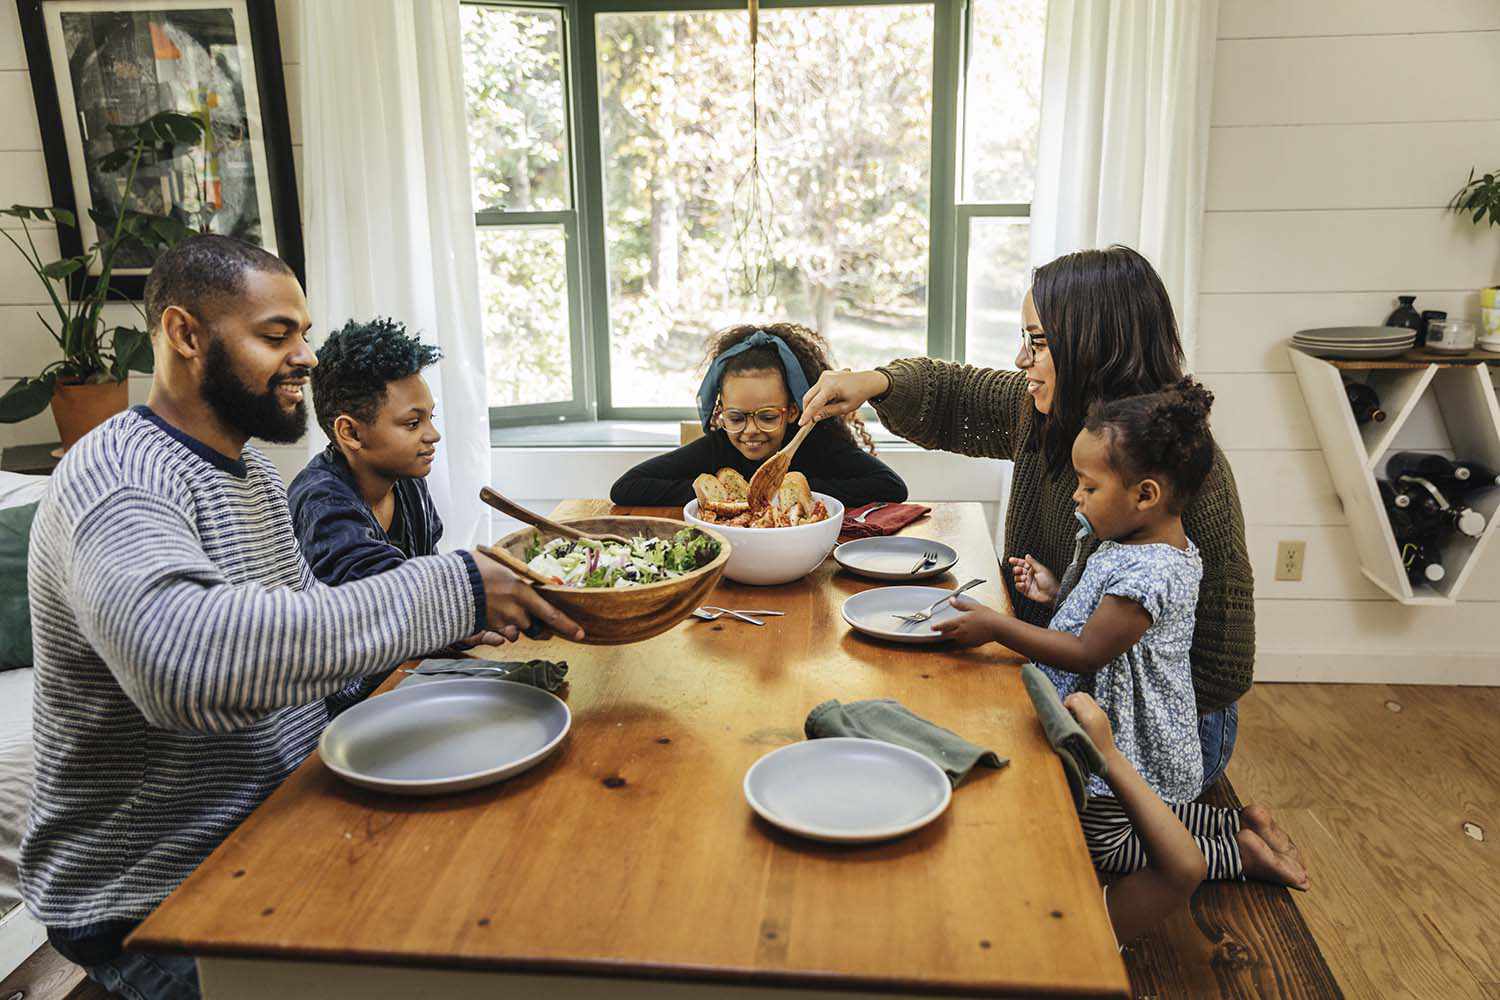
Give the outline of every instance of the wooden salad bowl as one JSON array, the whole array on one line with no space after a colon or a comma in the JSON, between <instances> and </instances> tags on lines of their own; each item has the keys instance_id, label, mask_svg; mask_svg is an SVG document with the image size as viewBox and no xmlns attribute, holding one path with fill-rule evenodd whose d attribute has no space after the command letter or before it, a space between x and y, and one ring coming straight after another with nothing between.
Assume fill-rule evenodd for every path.
<instances>
[{"instance_id":1,"label":"wooden salad bowl","mask_svg":"<svg viewBox=\"0 0 1500 1000\"><path fill-rule=\"evenodd\" d=\"M585 630L584 644L611 645L630 643L653 637L672 628L700 606L720 580L732 548L725 536L709 528L687 525L678 520L643 516L600 516L563 521L565 525L590 534L615 534L630 538L637 536L669 538L689 526L719 542L720 552L712 562L674 579L624 588L582 588L536 583L533 588L549 602L577 622ZM559 535L543 528L527 526L500 539L495 547L524 562L526 548L538 534L544 542Z\"/></svg>"}]
</instances>

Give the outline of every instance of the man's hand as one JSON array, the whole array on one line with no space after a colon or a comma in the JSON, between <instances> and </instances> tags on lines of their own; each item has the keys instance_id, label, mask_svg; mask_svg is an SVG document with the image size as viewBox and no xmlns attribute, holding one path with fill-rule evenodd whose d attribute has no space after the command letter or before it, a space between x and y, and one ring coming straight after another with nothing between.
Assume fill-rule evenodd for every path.
<instances>
[{"instance_id":1,"label":"man's hand","mask_svg":"<svg viewBox=\"0 0 1500 1000\"><path fill-rule=\"evenodd\" d=\"M518 577L503 565L480 552L471 552L483 580L486 598L485 616L489 625L511 640L531 625L534 617L555 633L575 641L582 641L584 633L581 627L538 595L527 582Z\"/></svg>"},{"instance_id":2,"label":"man's hand","mask_svg":"<svg viewBox=\"0 0 1500 1000\"><path fill-rule=\"evenodd\" d=\"M1063 704L1078 722L1085 733L1102 755L1114 749L1113 735L1107 715L1089 694L1081 692L1074 692L1064 699Z\"/></svg>"},{"instance_id":3,"label":"man's hand","mask_svg":"<svg viewBox=\"0 0 1500 1000\"><path fill-rule=\"evenodd\" d=\"M803 426L829 417L842 416L856 410L871 398L890 391L890 379L879 371L845 372L825 371L808 391L801 402L802 414L798 423Z\"/></svg>"},{"instance_id":4,"label":"man's hand","mask_svg":"<svg viewBox=\"0 0 1500 1000\"><path fill-rule=\"evenodd\" d=\"M1011 567L1016 591L1022 596L1034 602L1044 604L1052 604L1057 598L1059 587L1057 579L1051 571L1029 554L1022 558L1010 557L1008 561Z\"/></svg>"},{"instance_id":5,"label":"man's hand","mask_svg":"<svg viewBox=\"0 0 1500 1000\"><path fill-rule=\"evenodd\" d=\"M961 647L972 647L997 640L997 623L1004 617L997 611L960 594L948 602L962 613L956 618L946 619L932 626L933 631L940 633Z\"/></svg>"},{"instance_id":6,"label":"man's hand","mask_svg":"<svg viewBox=\"0 0 1500 1000\"><path fill-rule=\"evenodd\" d=\"M499 632L487 630L468 636L454 644L455 649L469 649L479 646L493 646L516 640L520 632L513 626L508 626Z\"/></svg>"}]
</instances>

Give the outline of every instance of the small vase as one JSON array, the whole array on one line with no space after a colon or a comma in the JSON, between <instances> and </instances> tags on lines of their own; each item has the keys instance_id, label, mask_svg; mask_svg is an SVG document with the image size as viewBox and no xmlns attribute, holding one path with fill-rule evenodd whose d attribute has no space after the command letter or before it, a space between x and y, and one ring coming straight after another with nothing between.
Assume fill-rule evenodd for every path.
<instances>
[{"instance_id":1,"label":"small vase","mask_svg":"<svg viewBox=\"0 0 1500 1000\"><path fill-rule=\"evenodd\" d=\"M1384 325L1388 327L1402 327L1421 331L1421 315L1414 307L1415 295L1402 295L1398 297L1399 305L1385 320Z\"/></svg>"},{"instance_id":2,"label":"small vase","mask_svg":"<svg viewBox=\"0 0 1500 1000\"><path fill-rule=\"evenodd\" d=\"M92 429L128 407L128 383L123 380L116 382L67 384L61 381L55 382L51 406L61 441L61 450L66 451Z\"/></svg>"}]
</instances>

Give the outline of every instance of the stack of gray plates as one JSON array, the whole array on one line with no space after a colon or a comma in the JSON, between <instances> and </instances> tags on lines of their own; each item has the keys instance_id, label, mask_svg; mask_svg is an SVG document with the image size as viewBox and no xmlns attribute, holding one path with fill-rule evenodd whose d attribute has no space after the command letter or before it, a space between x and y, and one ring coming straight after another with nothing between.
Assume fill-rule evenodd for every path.
<instances>
[{"instance_id":1,"label":"stack of gray plates","mask_svg":"<svg viewBox=\"0 0 1500 1000\"><path fill-rule=\"evenodd\" d=\"M1397 356L1414 347L1416 331L1408 328L1379 326L1381 327L1346 327L1320 328L1300 331L1293 336L1293 344L1305 352L1318 357L1330 358L1375 360Z\"/></svg>"}]
</instances>

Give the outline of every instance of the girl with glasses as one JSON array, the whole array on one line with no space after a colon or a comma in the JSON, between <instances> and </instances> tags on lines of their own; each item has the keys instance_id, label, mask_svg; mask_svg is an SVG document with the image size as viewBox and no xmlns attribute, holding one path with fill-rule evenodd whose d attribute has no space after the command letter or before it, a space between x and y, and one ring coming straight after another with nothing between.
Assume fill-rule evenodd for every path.
<instances>
[{"instance_id":1,"label":"girl with glasses","mask_svg":"<svg viewBox=\"0 0 1500 1000\"><path fill-rule=\"evenodd\" d=\"M694 499L693 481L701 474L713 475L728 467L747 478L796 431L802 395L832 366L826 341L812 329L793 323L734 326L716 335L710 343L707 372L698 393L698 408L704 436L671 452L643 462L622 476L611 489L611 500L618 505L647 506L683 505ZM796 452L790 469L804 473L812 490L834 496L851 509L874 501L904 502L908 490L900 477L874 455L874 445L856 411L820 424Z\"/></svg>"}]
</instances>

